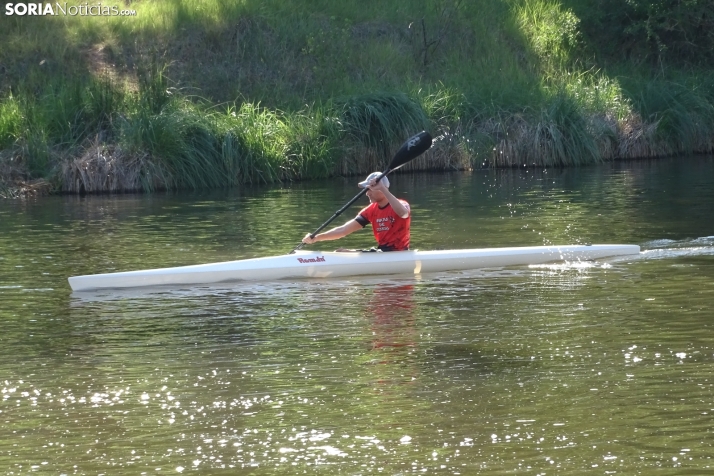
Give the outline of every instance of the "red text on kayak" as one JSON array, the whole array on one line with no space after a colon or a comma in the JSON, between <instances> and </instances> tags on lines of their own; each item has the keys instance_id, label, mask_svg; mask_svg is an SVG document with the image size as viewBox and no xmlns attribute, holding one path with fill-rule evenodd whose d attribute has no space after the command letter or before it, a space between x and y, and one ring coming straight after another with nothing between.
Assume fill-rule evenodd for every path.
<instances>
[{"instance_id":1,"label":"red text on kayak","mask_svg":"<svg viewBox=\"0 0 714 476\"><path fill-rule=\"evenodd\" d=\"M302 258L297 258L297 260L301 263L308 263L325 262L325 258L321 256L320 257L312 258L306 258L308 259Z\"/></svg>"}]
</instances>

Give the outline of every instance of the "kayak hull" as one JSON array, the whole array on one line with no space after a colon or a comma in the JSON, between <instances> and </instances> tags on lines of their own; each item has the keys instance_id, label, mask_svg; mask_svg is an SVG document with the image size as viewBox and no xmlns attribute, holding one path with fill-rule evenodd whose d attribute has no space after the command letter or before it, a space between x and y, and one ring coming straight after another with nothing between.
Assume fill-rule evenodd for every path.
<instances>
[{"instance_id":1,"label":"kayak hull","mask_svg":"<svg viewBox=\"0 0 714 476\"><path fill-rule=\"evenodd\" d=\"M639 254L640 248L636 245L570 245L451 250L386 252L324 252L302 251L285 255L208 264L70 277L69 283L73 291L87 291L103 289L177 285L191 285L208 284L232 281L267 281L283 279L318 278L328 278L369 275L415 274L447 271L538 264L561 261L584 261L618 256Z\"/></svg>"}]
</instances>

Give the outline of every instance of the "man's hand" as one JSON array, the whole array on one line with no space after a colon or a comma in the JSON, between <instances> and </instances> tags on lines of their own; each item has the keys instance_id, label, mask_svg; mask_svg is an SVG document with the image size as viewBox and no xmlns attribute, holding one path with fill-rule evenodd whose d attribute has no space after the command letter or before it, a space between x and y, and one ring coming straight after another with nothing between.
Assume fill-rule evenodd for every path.
<instances>
[{"instance_id":1,"label":"man's hand","mask_svg":"<svg viewBox=\"0 0 714 476\"><path fill-rule=\"evenodd\" d=\"M382 192L387 199L391 205L394 211L402 218L406 218L410 215L410 210L401 203L389 190L382 182L378 182L374 179L370 180L370 181L368 186L370 190Z\"/></svg>"},{"instance_id":2,"label":"man's hand","mask_svg":"<svg viewBox=\"0 0 714 476\"><path fill-rule=\"evenodd\" d=\"M312 237L311 233L308 233L302 240L303 243L308 244L312 244L318 241L316 236L314 237Z\"/></svg>"},{"instance_id":3,"label":"man's hand","mask_svg":"<svg viewBox=\"0 0 714 476\"><path fill-rule=\"evenodd\" d=\"M371 179L368 185L369 188L374 191L378 191L384 193L388 191L388 188L384 185L382 181L377 182L376 179Z\"/></svg>"}]
</instances>

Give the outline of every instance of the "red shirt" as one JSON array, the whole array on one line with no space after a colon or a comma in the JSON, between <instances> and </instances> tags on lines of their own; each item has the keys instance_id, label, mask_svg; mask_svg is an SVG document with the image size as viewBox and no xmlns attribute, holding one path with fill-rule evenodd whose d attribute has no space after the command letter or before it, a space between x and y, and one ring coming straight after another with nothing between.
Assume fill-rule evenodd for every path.
<instances>
[{"instance_id":1,"label":"red shirt","mask_svg":"<svg viewBox=\"0 0 714 476\"><path fill-rule=\"evenodd\" d=\"M400 199L399 201L404 205L409 212L408 218L402 218L395 212L390 204L382 208L375 202L361 210L355 220L365 227L368 223L372 224L373 232L378 244L378 248L384 251L400 251L409 249L410 237L410 223L411 217L409 204L405 201Z\"/></svg>"}]
</instances>

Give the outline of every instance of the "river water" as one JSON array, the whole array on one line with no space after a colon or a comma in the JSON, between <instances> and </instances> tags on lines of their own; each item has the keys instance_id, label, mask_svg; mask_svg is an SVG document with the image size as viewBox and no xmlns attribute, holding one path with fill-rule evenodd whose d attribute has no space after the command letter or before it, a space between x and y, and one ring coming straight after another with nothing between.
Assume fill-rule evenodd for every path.
<instances>
[{"instance_id":1,"label":"river water","mask_svg":"<svg viewBox=\"0 0 714 476\"><path fill-rule=\"evenodd\" d=\"M0 202L0 474L486 474L714 474L714 319L714 158L692 157L569 169L476 171L469 173L393 174L392 190L413 204L412 248L427 249L589 243L630 243L642 246L642 255L623 259L412 276L232 284L206 287L72 294L66 278L73 275L213 262L286 253L358 191L355 178L207 193L38 198ZM348 246L371 247L371 232L365 229L339 243Z\"/></svg>"}]
</instances>

